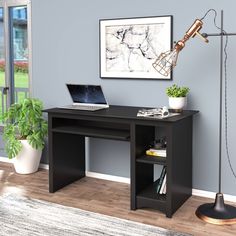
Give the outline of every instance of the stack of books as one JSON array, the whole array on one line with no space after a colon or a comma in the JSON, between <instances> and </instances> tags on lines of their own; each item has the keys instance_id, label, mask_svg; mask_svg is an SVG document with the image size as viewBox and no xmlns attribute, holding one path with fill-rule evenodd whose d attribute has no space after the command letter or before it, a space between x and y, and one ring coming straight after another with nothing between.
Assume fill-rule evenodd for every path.
<instances>
[{"instance_id":1,"label":"stack of books","mask_svg":"<svg viewBox=\"0 0 236 236\"><path fill-rule=\"evenodd\" d=\"M166 182L167 182L166 180L167 176L166 171L166 167L164 166L161 172L159 179L157 181L156 180L154 184L155 188L157 194L166 194Z\"/></svg>"},{"instance_id":2,"label":"stack of books","mask_svg":"<svg viewBox=\"0 0 236 236\"><path fill-rule=\"evenodd\" d=\"M166 157L166 149L165 148L161 149L151 148L147 150L146 151L146 155L154 156L165 157Z\"/></svg>"}]
</instances>

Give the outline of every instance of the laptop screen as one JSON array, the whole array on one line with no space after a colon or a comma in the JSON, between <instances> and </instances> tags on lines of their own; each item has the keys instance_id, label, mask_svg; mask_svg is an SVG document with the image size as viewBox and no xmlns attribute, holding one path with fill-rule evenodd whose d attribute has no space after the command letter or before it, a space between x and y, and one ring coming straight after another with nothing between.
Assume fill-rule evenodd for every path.
<instances>
[{"instance_id":1,"label":"laptop screen","mask_svg":"<svg viewBox=\"0 0 236 236\"><path fill-rule=\"evenodd\" d=\"M103 93L102 90L101 86L97 85L83 85L67 84L67 87L69 91L71 96L74 103L79 103L98 104L107 104Z\"/></svg>"}]
</instances>

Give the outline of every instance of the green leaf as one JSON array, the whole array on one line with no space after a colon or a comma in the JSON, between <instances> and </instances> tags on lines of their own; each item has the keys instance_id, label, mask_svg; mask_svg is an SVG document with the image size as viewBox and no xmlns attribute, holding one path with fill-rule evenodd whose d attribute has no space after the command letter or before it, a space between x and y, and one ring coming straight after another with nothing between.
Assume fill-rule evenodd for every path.
<instances>
[{"instance_id":1,"label":"green leaf","mask_svg":"<svg viewBox=\"0 0 236 236\"><path fill-rule=\"evenodd\" d=\"M166 88L166 93L168 97L186 97L190 90L188 87L179 87L178 85L174 84L170 87Z\"/></svg>"},{"instance_id":2,"label":"green leaf","mask_svg":"<svg viewBox=\"0 0 236 236\"><path fill-rule=\"evenodd\" d=\"M10 159L11 159L17 155L21 150L22 149L22 145L20 141L14 138L11 138L7 141L6 146L6 151L9 158Z\"/></svg>"},{"instance_id":3,"label":"green leaf","mask_svg":"<svg viewBox=\"0 0 236 236\"><path fill-rule=\"evenodd\" d=\"M22 145L18 139L21 138L27 139L32 147L38 149L42 149L44 146L44 140L47 134L47 127L48 129L47 123L43 118L42 112L43 106L42 102L38 99L32 98L27 98L22 101L23 102L12 104L4 115L4 120L5 124L3 136L5 143L5 148L9 158L11 158L18 154L21 149Z\"/></svg>"}]
</instances>

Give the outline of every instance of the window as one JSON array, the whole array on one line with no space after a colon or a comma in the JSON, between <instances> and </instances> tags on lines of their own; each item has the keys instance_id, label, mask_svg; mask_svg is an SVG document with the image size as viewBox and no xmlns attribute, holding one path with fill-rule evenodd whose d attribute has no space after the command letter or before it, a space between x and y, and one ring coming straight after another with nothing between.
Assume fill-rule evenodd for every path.
<instances>
[{"instance_id":1,"label":"window","mask_svg":"<svg viewBox=\"0 0 236 236\"><path fill-rule=\"evenodd\" d=\"M0 124L4 121L2 119L4 112L12 103L20 101L26 97L30 95L31 54L30 31L30 0L4 0L0 2Z\"/></svg>"}]
</instances>

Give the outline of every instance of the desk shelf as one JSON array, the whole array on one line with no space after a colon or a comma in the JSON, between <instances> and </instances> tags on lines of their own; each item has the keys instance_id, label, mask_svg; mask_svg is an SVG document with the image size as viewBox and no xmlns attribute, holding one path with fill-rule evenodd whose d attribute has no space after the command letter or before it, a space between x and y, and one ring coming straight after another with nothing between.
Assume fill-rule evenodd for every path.
<instances>
[{"instance_id":1,"label":"desk shelf","mask_svg":"<svg viewBox=\"0 0 236 236\"><path fill-rule=\"evenodd\" d=\"M160 156L155 157L155 156L144 155L136 159L137 162L142 163L155 164L162 165L166 165L166 157L158 157Z\"/></svg>"},{"instance_id":2,"label":"desk shelf","mask_svg":"<svg viewBox=\"0 0 236 236\"><path fill-rule=\"evenodd\" d=\"M166 200L166 194L159 194L157 193L155 188L153 184L150 185L139 193L138 192L137 197L142 198L144 198L158 201L165 202Z\"/></svg>"},{"instance_id":3,"label":"desk shelf","mask_svg":"<svg viewBox=\"0 0 236 236\"><path fill-rule=\"evenodd\" d=\"M129 141L130 137L130 132L126 130L121 130L102 128L95 127L91 127L69 126L60 126L52 129L53 132L63 133L76 134L83 135L89 137L101 138L118 140L125 141Z\"/></svg>"},{"instance_id":4,"label":"desk shelf","mask_svg":"<svg viewBox=\"0 0 236 236\"><path fill-rule=\"evenodd\" d=\"M137 206L138 208L147 207L157 209L162 211L165 212L166 208L167 201L166 200L166 194L160 194L156 193L156 191L152 183L151 185L150 185L141 191L137 194Z\"/></svg>"}]
</instances>

